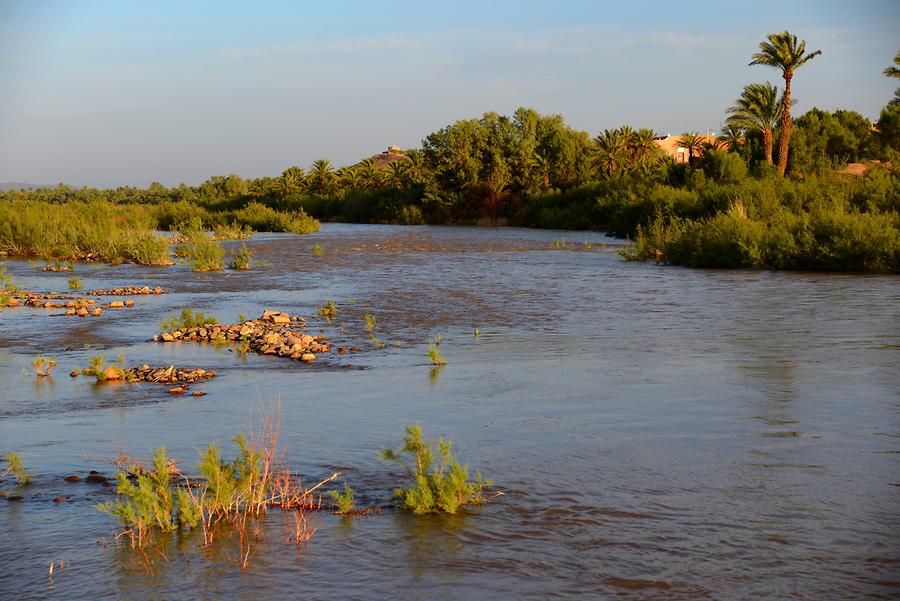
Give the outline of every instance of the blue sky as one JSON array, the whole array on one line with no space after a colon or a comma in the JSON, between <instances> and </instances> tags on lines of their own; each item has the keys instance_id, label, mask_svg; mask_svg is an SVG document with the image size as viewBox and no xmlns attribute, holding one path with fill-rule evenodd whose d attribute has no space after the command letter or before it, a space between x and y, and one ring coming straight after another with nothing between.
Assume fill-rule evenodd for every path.
<instances>
[{"instance_id":1,"label":"blue sky","mask_svg":"<svg viewBox=\"0 0 900 601\"><path fill-rule=\"evenodd\" d=\"M247 178L278 174L289 165L308 166L314 159L327 158L340 167L393 145L416 147L427 134L454 121L492 111L508 114L520 105L563 115L569 124L592 134L624 124L667 132L719 130L725 111L747 83L769 80L782 85L777 70L746 66L764 35L788 29L824 53L797 73L793 86L797 115L812 107L853 109L875 120L896 84L881 74L900 47L900 3L895 0L850 2L529 2L454 2L438 7L422 2L40 2L0 0L0 181L102 186L199 183L213 175L237 173Z\"/></svg>"}]
</instances>

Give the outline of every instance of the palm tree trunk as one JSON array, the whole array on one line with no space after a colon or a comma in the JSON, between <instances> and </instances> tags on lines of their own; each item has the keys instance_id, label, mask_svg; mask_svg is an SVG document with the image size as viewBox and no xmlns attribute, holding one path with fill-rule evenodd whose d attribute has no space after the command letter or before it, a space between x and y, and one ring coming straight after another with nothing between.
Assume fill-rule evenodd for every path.
<instances>
[{"instance_id":1,"label":"palm tree trunk","mask_svg":"<svg viewBox=\"0 0 900 601\"><path fill-rule=\"evenodd\" d=\"M793 74L792 70L784 73L785 85L785 89L783 97L783 105L779 138L779 157L778 166L782 176L785 173L788 159L788 149L792 126L792 122L790 113L791 101L791 81Z\"/></svg>"},{"instance_id":2,"label":"palm tree trunk","mask_svg":"<svg viewBox=\"0 0 900 601\"><path fill-rule=\"evenodd\" d=\"M771 165L773 164L773 133L771 129L764 129L763 132L763 136L765 159L768 164Z\"/></svg>"}]
</instances>

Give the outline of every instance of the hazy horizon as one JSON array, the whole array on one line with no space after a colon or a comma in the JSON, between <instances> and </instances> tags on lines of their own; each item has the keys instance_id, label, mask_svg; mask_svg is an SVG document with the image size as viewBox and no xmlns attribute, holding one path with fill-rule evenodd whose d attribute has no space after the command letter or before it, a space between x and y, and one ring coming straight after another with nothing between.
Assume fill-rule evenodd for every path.
<instances>
[{"instance_id":1,"label":"hazy horizon","mask_svg":"<svg viewBox=\"0 0 900 601\"><path fill-rule=\"evenodd\" d=\"M748 10L716 3L607 5L576 1L555 7L533 2L479 4L465 1L441 8L400 1L377 7L354 1L335 9L324 3L272 2L250 8L215 3L126 5L86 2L13 3L0 6L0 181L98 186L199 183L214 175L236 173L246 178L277 175L287 167L326 158L341 167L392 146L415 147L429 133L455 121L491 111L507 114L524 105L546 114L561 114L570 126L595 134L625 124L672 133L717 130L745 83L763 81L784 84L776 69L746 66L765 34L789 30L824 54L799 70L793 85L797 116L811 108L856 110L874 121L897 85L881 74L900 46L895 27L900 20L900 3L757 2Z\"/></svg>"}]
</instances>

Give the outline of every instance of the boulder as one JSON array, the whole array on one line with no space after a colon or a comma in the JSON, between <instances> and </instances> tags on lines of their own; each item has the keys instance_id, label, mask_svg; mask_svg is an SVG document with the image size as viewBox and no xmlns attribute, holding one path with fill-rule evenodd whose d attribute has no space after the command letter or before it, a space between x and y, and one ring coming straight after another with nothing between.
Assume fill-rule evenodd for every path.
<instances>
[{"instance_id":1,"label":"boulder","mask_svg":"<svg viewBox=\"0 0 900 601\"><path fill-rule=\"evenodd\" d=\"M102 381L121 381L123 378L121 371L112 366L104 369L102 373Z\"/></svg>"}]
</instances>

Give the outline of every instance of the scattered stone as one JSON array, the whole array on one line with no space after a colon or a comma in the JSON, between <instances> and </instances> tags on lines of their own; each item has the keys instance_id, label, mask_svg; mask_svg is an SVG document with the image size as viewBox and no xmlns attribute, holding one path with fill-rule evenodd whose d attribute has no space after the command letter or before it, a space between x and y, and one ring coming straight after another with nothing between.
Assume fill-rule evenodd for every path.
<instances>
[{"instance_id":1,"label":"scattered stone","mask_svg":"<svg viewBox=\"0 0 900 601\"><path fill-rule=\"evenodd\" d=\"M98 307L92 310L91 313L92 316L100 316L102 313L102 309Z\"/></svg>"},{"instance_id":2,"label":"scattered stone","mask_svg":"<svg viewBox=\"0 0 900 601\"><path fill-rule=\"evenodd\" d=\"M174 395L180 395L184 393L185 392L185 388L181 386L177 387L175 387L168 390L168 393Z\"/></svg>"},{"instance_id":3,"label":"scattered stone","mask_svg":"<svg viewBox=\"0 0 900 601\"><path fill-rule=\"evenodd\" d=\"M106 382L112 382L119 381L123 380L125 375L121 369L111 366L104 369L101 376L101 379Z\"/></svg>"},{"instance_id":4,"label":"scattered stone","mask_svg":"<svg viewBox=\"0 0 900 601\"><path fill-rule=\"evenodd\" d=\"M158 295L165 294L165 290L158 286L154 288L146 286L141 287L133 286L128 287L108 289L98 289L89 291L84 294L91 296L125 296L148 295Z\"/></svg>"},{"instance_id":5,"label":"scattered stone","mask_svg":"<svg viewBox=\"0 0 900 601\"><path fill-rule=\"evenodd\" d=\"M23 496L17 495L12 495L7 497L6 496L8 502L18 502L23 500Z\"/></svg>"},{"instance_id":6,"label":"scattered stone","mask_svg":"<svg viewBox=\"0 0 900 601\"><path fill-rule=\"evenodd\" d=\"M153 341L172 342L179 340L184 341L211 342L217 344L232 342L240 343L249 351L264 355L283 357L308 363L316 360L316 353L329 353L330 347L326 343L328 337L305 334L301 329L307 326L303 318L278 311L266 310L259 319L247 321L241 324L221 325L208 324L202 327L184 328L162 333L153 337Z\"/></svg>"},{"instance_id":7,"label":"scattered stone","mask_svg":"<svg viewBox=\"0 0 900 601\"><path fill-rule=\"evenodd\" d=\"M208 393L201 391L194 391L193 393L192 391L192 396L197 397L201 397L206 395Z\"/></svg>"},{"instance_id":8,"label":"scattered stone","mask_svg":"<svg viewBox=\"0 0 900 601\"><path fill-rule=\"evenodd\" d=\"M81 477L80 477L76 475L69 475L64 478L65 481L70 482L77 482L81 481Z\"/></svg>"},{"instance_id":9,"label":"scattered stone","mask_svg":"<svg viewBox=\"0 0 900 601\"><path fill-rule=\"evenodd\" d=\"M102 475L96 473L92 473L84 479L86 483L97 484L102 484L107 483L109 479Z\"/></svg>"},{"instance_id":10,"label":"scattered stone","mask_svg":"<svg viewBox=\"0 0 900 601\"><path fill-rule=\"evenodd\" d=\"M69 497L65 495L62 495L54 497L53 502L56 503L61 503L67 501Z\"/></svg>"},{"instance_id":11,"label":"scattered stone","mask_svg":"<svg viewBox=\"0 0 900 601\"><path fill-rule=\"evenodd\" d=\"M73 371L69 374L71 378L76 378L79 376L79 372L77 371Z\"/></svg>"},{"instance_id":12,"label":"scattered stone","mask_svg":"<svg viewBox=\"0 0 900 601\"><path fill-rule=\"evenodd\" d=\"M109 308L124 308L126 304L122 301L113 301L109 303Z\"/></svg>"},{"instance_id":13,"label":"scattered stone","mask_svg":"<svg viewBox=\"0 0 900 601\"><path fill-rule=\"evenodd\" d=\"M77 315L83 317L88 315L88 310L83 307L79 309L76 312Z\"/></svg>"}]
</instances>

